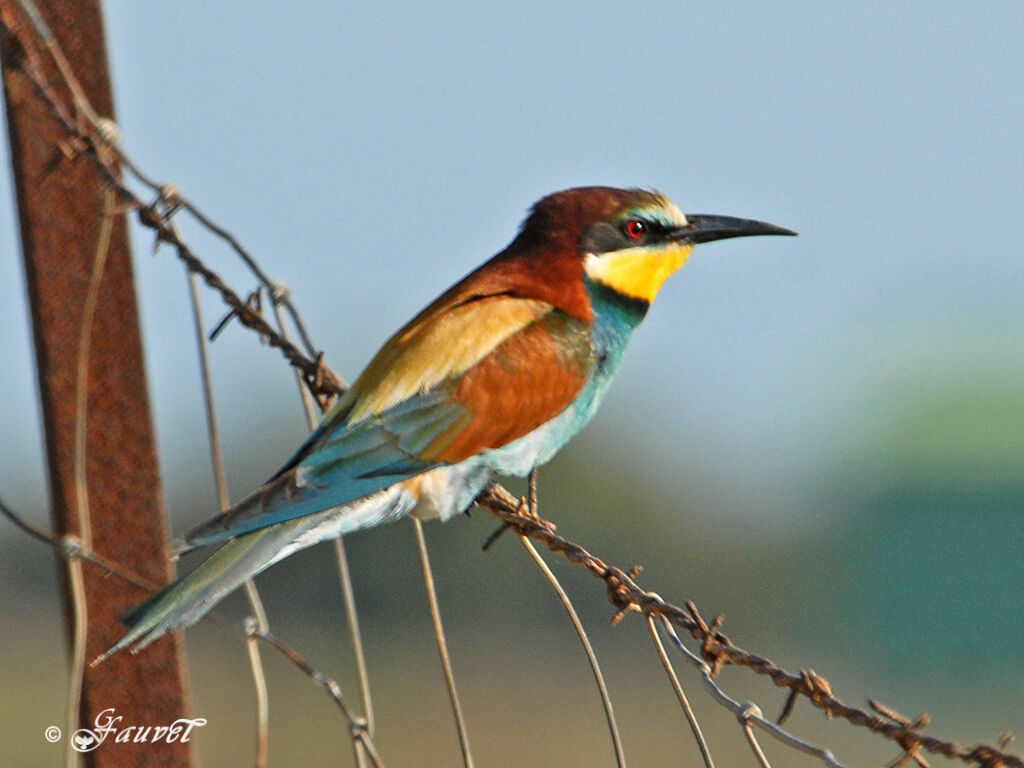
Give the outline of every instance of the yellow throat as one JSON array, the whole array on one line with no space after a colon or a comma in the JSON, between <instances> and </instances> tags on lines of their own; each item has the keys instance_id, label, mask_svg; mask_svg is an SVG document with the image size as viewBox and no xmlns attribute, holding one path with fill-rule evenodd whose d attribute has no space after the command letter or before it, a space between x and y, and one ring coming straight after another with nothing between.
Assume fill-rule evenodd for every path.
<instances>
[{"instance_id":1,"label":"yellow throat","mask_svg":"<svg viewBox=\"0 0 1024 768\"><path fill-rule=\"evenodd\" d=\"M584 270L589 278L602 284L623 295L651 303L665 280L683 265L689 256L693 246L689 244L672 243L653 247L640 246L599 255L589 253L584 260Z\"/></svg>"}]
</instances>

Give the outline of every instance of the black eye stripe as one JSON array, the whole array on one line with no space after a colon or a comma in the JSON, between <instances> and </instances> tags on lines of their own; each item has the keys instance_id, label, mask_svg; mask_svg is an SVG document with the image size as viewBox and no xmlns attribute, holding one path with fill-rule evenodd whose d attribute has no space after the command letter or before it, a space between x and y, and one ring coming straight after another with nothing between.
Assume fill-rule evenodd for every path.
<instances>
[{"instance_id":1,"label":"black eye stripe","mask_svg":"<svg viewBox=\"0 0 1024 768\"><path fill-rule=\"evenodd\" d=\"M655 220L644 218L639 215L634 215L624 219L597 222L586 228L582 234L579 242L580 252L600 254L657 242L670 230L670 226ZM642 231L630 235L629 228L632 223L640 225Z\"/></svg>"}]
</instances>

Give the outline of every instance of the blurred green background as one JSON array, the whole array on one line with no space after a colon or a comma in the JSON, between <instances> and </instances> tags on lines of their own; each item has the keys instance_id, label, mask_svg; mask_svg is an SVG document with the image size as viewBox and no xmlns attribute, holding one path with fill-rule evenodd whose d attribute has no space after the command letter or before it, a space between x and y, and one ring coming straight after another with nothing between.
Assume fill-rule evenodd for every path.
<instances>
[{"instance_id":1,"label":"blurred green background","mask_svg":"<svg viewBox=\"0 0 1024 768\"><path fill-rule=\"evenodd\" d=\"M270 274L287 282L328 362L351 379L389 333L453 281L507 243L530 202L555 189L588 183L657 186L687 211L756 217L798 229L802 238L748 240L707 246L662 290L597 421L540 474L541 509L567 535L614 565L644 565L641 583L676 603L692 598L708 617L722 611L733 640L794 670L812 667L852 704L873 696L913 717L927 709L934 734L971 743L1024 729L1024 265L1015 230L1024 197L1022 6L1015 3L689 4L540 3L435 8L404 2L327 4L187 3L164 6L116 1L105 8L120 126L127 146L146 170L175 184L247 243ZM612 765L599 704L585 662L554 596L511 536L480 552L495 521L481 513L427 530L476 757L480 765ZM348 538L379 716L377 741L389 766L456 764L457 755L409 526L405 523ZM46 725L63 723L67 658L52 554L0 521L0 756L11 766L55 765L63 751L42 738ZM215 510L184 279L180 265L136 232L137 281L168 510L178 531ZM613 629L601 586L577 569L556 561L605 665L631 765L697 764L698 757L640 623L632 616ZM236 498L270 474L302 438L305 429L291 373L254 335L232 326L213 346L232 493ZM48 523L45 469L11 183L0 184L0 496L33 520ZM356 696L330 548L321 546L293 557L260 577L274 630ZM243 645L206 622L187 633L196 715L210 719L198 736L203 765L251 765L254 704ZM327 697L270 653L273 766L347 765L346 730ZM848 763L871 766L893 758L897 749L800 707L792 723ZM683 677L722 765L753 765L739 729L686 672ZM747 673L729 671L722 680L730 694L777 713L782 697ZM185 233L204 257L243 291L255 286L219 245L192 227ZM815 764L769 743L776 765ZM207 296L211 326L224 310ZM240 618L245 607L233 599L223 612Z\"/></svg>"}]
</instances>

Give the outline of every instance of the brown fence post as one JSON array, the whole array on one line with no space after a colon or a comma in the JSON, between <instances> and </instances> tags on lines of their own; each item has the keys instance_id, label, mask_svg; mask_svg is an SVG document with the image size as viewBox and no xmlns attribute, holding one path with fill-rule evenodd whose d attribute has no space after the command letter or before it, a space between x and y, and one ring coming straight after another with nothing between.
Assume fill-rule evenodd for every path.
<instances>
[{"instance_id":1,"label":"brown fence post","mask_svg":"<svg viewBox=\"0 0 1024 768\"><path fill-rule=\"evenodd\" d=\"M0 51L11 152L45 426L54 530L59 534L83 534L73 466L77 358L87 293L95 264L106 190L96 167L64 133L25 72L25 50L19 42L34 32L17 0L0 0L4 23L0 30ZM173 573L166 554L167 537L146 385L125 217L115 216L91 329L86 386L85 472L93 551L156 583L166 583ZM178 636L161 641L137 657L122 653L85 673L80 726L92 727L98 714L112 707L121 717L118 727L169 725L188 714L182 643ZM98 114L112 117L113 109L99 0L43 0L38 8ZM139 590L87 563L84 567L88 620L87 659L95 658L120 635L118 616L145 595ZM194 760L191 743L111 743L115 734L88 756L91 766L191 766ZM47 59L45 71L34 73L56 83L56 71ZM67 90L55 86L52 93L70 105ZM66 586L69 571L61 565Z\"/></svg>"}]
</instances>

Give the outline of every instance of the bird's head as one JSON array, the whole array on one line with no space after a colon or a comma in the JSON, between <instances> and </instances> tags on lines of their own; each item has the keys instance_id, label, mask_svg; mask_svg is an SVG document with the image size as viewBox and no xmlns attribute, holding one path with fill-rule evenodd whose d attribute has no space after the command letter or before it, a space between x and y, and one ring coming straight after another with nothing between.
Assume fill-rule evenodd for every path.
<instances>
[{"instance_id":1,"label":"bird's head","mask_svg":"<svg viewBox=\"0 0 1024 768\"><path fill-rule=\"evenodd\" d=\"M793 231L763 222L718 215L685 214L667 197L655 191L601 187L582 187L551 194L535 204L511 250L571 254L587 277L628 298L650 303L665 280L686 261L694 245L719 239L757 235L796 235Z\"/></svg>"},{"instance_id":2,"label":"bird's head","mask_svg":"<svg viewBox=\"0 0 1024 768\"><path fill-rule=\"evenodd\" d=\"M768 234L795 235L792 231L762 222L723 216L685 215L666 197L655 191L601 187L580 187L551 194L535 203L514 240L502 251L450 289L413 321L413 326L424 317L479 297L499 294L541 300L582 321L592 320L592 307L586 284L588 279L643 307L650 304L663 282L685 262L695 244L732 237Z\"/></svg>"}]
</instances>

